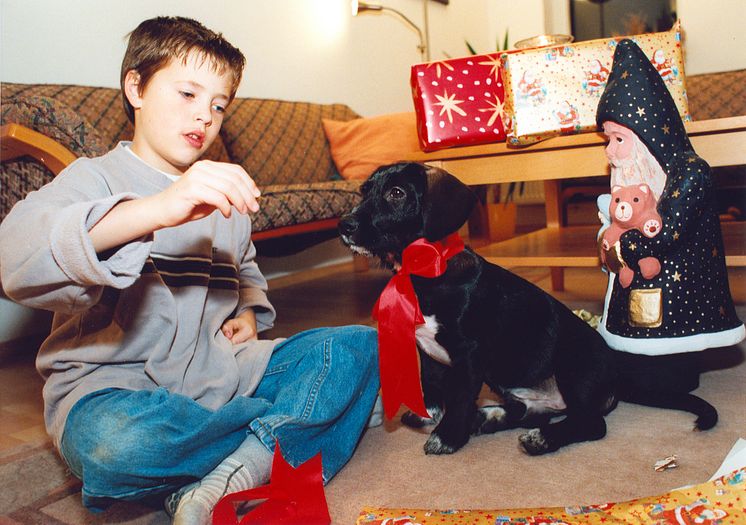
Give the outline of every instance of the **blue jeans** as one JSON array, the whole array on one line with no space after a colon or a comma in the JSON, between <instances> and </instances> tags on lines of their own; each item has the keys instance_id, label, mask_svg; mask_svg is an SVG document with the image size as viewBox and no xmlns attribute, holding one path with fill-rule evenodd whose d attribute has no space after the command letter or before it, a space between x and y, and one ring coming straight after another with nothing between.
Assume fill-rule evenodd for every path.
<instances>
[{"instance_id":1,"label":"blue jeans","mask_svg":"<svg viewBox=\"0 0 746 525\"><path fill-rule=\"evenodd\" d=\"M284 341L275 348L264 376L252 397L238 396L216 411L208 410L189 398L160 388L152 391L106 389L87 395L75 404L67 418L60 451L74 475L83 481L83 504L91 510L100 510L117 500L136 500L165 494L206 475L239 446L252 431L271 452L278 440L286 461L296 467L321 451L324 482L332 478L351 457L369 417L379 388L376 331L363 325L337 328L322 328L303 332Z\"/></svg>"}]
</instances>

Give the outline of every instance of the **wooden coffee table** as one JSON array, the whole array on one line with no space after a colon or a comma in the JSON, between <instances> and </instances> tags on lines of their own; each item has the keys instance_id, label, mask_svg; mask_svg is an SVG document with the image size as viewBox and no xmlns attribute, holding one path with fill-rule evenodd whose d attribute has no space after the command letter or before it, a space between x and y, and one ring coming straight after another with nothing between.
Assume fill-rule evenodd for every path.
<instances>
[{"instance_id":1,"label":"wooden coffee table","mask_svg":"<svg viewBox=\"0 0 746 525\"><path fill-rule=\"evenodd\" d=\"M561 223L562 209L560 183L561 179L609 175L608 162L604 152L606 141L602 133L588 133L549 139L526 147L510 147L504 143L446 149L431 153L413 152L408 159L442 167L470 186L518 181L544 181L546 214L546 227L537 231L478 248L477 251L487 259L502 266L547 267L552 268L552 288L558 291L563 290L563 267L590 267L599 265L596 249L596 235L600 226L566 226ZM695 151L713 167L746 164L746 115L686 123L686 128ZM746 222L723 222L722 226L728 266L746 266Z\"/></svg>"}]
</instances>

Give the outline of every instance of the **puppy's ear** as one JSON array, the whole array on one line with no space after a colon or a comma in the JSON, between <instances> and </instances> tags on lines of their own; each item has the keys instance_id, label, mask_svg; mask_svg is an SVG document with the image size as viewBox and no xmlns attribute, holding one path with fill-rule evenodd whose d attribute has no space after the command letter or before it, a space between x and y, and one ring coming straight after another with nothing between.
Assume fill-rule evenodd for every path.
<instances>
[{"instance_id":1,"label":"puppy's ear","mask_svg":"<svg viewBox=\"0 0 746 525\"><path fill-rule=\"evenodd\" d=\"M456 231L465 223L477 201L477 196L469 187L447 172L439 168L429 167L426 169L427 183L427 190L423 205L424 235L428 241L437 241Z\"/></svg>"}]
</instances>

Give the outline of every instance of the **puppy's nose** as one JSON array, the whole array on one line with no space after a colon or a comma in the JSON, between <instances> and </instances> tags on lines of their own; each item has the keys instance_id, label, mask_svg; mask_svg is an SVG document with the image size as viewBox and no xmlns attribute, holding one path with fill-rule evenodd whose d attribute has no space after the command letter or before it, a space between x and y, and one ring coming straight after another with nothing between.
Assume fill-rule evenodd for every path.
<instances>
[{"instance_id":1,"label":"puppy's nose","mask_svg":"<svg viewBox=\"0 0 746 525\"><path fill-rule=\"evenodd\" d=\"M353 216L346 216L341 219L339 223L338 228L341 234L349 236L353 234L357 231L358 227L358 223Z\"/></svg>"}]
</instances>

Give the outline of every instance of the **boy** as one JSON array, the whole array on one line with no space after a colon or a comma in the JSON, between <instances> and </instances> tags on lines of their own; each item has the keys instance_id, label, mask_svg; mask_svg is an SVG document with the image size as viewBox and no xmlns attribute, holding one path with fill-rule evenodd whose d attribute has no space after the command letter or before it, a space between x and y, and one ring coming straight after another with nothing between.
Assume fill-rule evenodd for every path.
<instances>
[{"instance_id":1,"label":"boy","mask_svg":"<svg viewBox=\"0 0 746 525\"><path fill-rule=\"evenodd\" d=\"M7 295L20 303L55 311L51 333L39 351L37 366L44 378L45 419L48 431L72 472L83 481L83 503L97 511L117 500L135 500L172 494L166 501L175 523L206 523L220 496L268 482L275 441L294 467L321 451L326 482L349 460L373 407L378 387L375 331L363 326L306 331L286 340L258 340L257 332L271 327L276 313L266 297L266 282L256 266L247 213L257 211L259 190L241 166L198 160L218 135L225 109L236 93L245 61L239 50L197 22L185 18L161 17L142 22L131 34L122 67L121 82L125 110L135 126L134 137L100 158L76 160L52 182L16 205L0 227L0 277Z\"/></svg>"}]
</instances>

